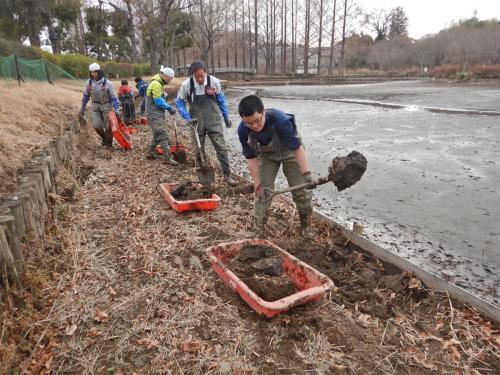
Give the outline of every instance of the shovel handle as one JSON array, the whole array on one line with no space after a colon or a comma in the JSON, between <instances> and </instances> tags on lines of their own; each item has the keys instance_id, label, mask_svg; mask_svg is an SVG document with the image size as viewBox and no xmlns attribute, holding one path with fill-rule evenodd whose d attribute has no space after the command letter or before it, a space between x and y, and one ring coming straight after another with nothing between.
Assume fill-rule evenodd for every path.
<instances>
[{"instance_id":1,"label":"shovel handle","mask_svg":"<svg viewBox=\"0 0 500 375\"><path fill-rule=\"evenodd\" d=\"M176 150L179 150L178 135L177 121L177 117L174 113L174 131L176 147Z\"/></svg>"},{"instance_id":2,"label":"shovel handle","mask_svg":"<svg viewBox=\"0 0 500 375\"><path fill-rule=\"evenodd\" d=\"M310 182L301 184L286 188L278 190L271 190L273 196L281 194L298 190L306 188L307 189L312 189L318 186L329 182L330 180L328 176L324 177L321 177L317 179Z\"/></svg>"},{"instance_id":3,"label":"shovel handle","mask_svg":"<svg viewBox=\"0 0 500 375\"><path fill-rule=\"evenodd\" d=\"M197 145L198 151L199 152L202 163L202 166L206 166L206 161L204 153L202 149L201 148L201 144L198 133L197 128L198 130L198 121L196 118L191 120L190 125L193 129Z\"/></svg>"}]
</instances>

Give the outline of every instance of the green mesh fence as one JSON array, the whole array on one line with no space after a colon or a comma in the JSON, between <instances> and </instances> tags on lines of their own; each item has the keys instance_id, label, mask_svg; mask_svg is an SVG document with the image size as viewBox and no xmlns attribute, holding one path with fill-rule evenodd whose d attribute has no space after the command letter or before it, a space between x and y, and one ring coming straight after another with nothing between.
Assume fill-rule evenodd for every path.
<instances>
[{"instance_id":1,"label":"green mesh fence","mask_svg":"<svg viewBox=\"0 0 500 375\"><path fill-rule=\"evenodd\" d=\"M31 60L19 57L17 57L17 65L16 63L16 55L12 55L5 57L0 57L0 77L8 79L13 79L18 80L18 73L23 80L28 80L52 81L59 78L70 79L77 79L58 66L44 59L35 60Z\"/></svg>"}]
</instances>

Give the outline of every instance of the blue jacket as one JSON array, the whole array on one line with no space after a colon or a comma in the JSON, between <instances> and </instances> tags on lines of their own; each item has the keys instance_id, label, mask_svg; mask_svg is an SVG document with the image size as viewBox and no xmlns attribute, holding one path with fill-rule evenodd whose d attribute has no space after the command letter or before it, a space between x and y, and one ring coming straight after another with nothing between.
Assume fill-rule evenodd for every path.
<instances>
[{"instance_id":1,"label":"blue jacket","mask_svg":"<svg viewBox=\"0 0 500 375\"><path fill-rule=\"evenodd\" d=\"M136 84L136 87L138 91L138 96L144 97L146 95L146 91L148 86L148 84L146 81L142 80Z\"/></svg>"},{"instance_id":2,"label":"blue jacket","mask_svg":"<svg viewBox=\"0 0 500 375\"><path fill-rule=\"evenodd\" d=\"M266 109L264 128L259 132L255 132L248 128L242 120L238 127L238 135L242 148L242 153L247 159L251 159L257 157L257 150L250 143L250 133L259 145L268 145L272 140L272 132L271 127L274 126L280 143L293 151L297 150L300 146L301 142L297 135L297 131L293 116L287 114L280 110L274 109Z\"/></svg>"}]
</instances>

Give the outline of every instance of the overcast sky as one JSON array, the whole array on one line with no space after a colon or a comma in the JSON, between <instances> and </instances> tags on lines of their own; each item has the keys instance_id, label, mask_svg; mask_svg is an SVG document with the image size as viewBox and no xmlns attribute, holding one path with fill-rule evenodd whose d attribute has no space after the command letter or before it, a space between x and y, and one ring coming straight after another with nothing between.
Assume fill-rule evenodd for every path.
<instances>
[{"instance_id":1,"label":"overcast sky","mask_svg":"<svg viewBox=\"0 0 500 375\"><path fill-rule=\"evenodd\" d=\"M427 34L440 32L440 30L449 26L452 21L457 21L461 19L470 18L473 14L474 10L477 10L477 17L480 19L500 18L500 0L476 0L472 1L462 0L356 0L358 4L363 7L364 12L368 13L375 8L389 10L399 6L403 7L409 19L409 36L413 38L418 39Z\"/></svg>"}]
</instances>

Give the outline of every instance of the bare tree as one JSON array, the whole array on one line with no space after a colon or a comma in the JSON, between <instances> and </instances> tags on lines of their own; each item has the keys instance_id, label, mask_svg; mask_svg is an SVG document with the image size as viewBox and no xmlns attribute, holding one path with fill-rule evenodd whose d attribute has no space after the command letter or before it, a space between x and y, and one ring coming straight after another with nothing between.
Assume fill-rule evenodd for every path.
<instances>
[{"instance_id":1,"label":"bare tree","mask_svg":"<svg viewBox=\"0 0 500 375\"><path fill-rule=\"evenodd\" d=\"M246 66L246 51L245 36L246 32L245 25L245 4L243 1L242 6L242 52L242 61L243 67L245 70Z\"/></svg>"},{"instance_id":2,"label":"bare tree","mask_svg":"<svg viewBox=\"0 0 500 375\"><path fill-rule=\"evenodd\" d=\"M377 33L375 40L376 41L387 39L389 33L391 21L391 15L386 10L382 9L374 9L371 14L367 15L368 20L368 24L371 30Z\"/></svg>"},{"instance_id":3,"label":"bare tree","mask_svg":"<svg viewBox=\"0 0 500 375\"><path fill-rule=\"evenodd\" d=\"M346 32L346 27L348 11L347 10L348 0L344 0L344 8L342 32L341 51L341 63L343 68L344 68L343 63L344 65L345 48Z\"/></svg>"},{"instance_id":4,"label":"bare tree","mask_svg":"<svg viewBox=\"0 0 500 375\"><path fill-rule=\"evenodd\" d=\"M194 41L200 52L200 58L207 63L210 56L210 66L213 68L215 64L214 53L214 46L225 30L225 14L222 10L227 9L228 2L224 0L194 0L193 5L191 8L193 21L192 28Z\"/></svg>"},{"instance_id":5,"label":"bare tree","mask_svg":"<svg viewBox=\"0 0 500 375\"><path fill-rule=\"evenodd\" d=\"M334 58L335 35L335 30L337 18L337 0L334 0L333 5L332 26L331 34L330 39L330 51L329 66L328 73L330 76L333 74Z\"/></svg>"},{"instance_id":6,"label":"bare tree","mask_svg":"<svg viewBox=\"0 0 500 375\"><path fill-rule=\"evenodd\" d=\"M311 5L310 1L306 1L305 6L305 23L304 46L304 65L303 63L304 69L304 76L308 76L309 60L309 48L310 44L311 22Z\"/></svg>"},{"instance_id":7,"label":"bare tree","mask_svg":"<svg viewBox=\"0 0 500 375\"><path fill-rule=\"evenodd\" d=\"M318 40L318 51L317 53L318 55L317 74L320 75L321 73L321 67L322 47L323 23L324 1L325 0L320 0L319 7L319 27L318 31L319 35Z\"/></svg>"},{"instance_id":8,"label":"bare tree","mask_svg":"<svg viewBox=\"0 0 500 375\"><path fill-rule=\"evenodd\" d=\"M255 50L254 63L256 71L257 73L258 71L258 38L258 0L254 0L254 48Z\"/></svg>"}]
</instances>

